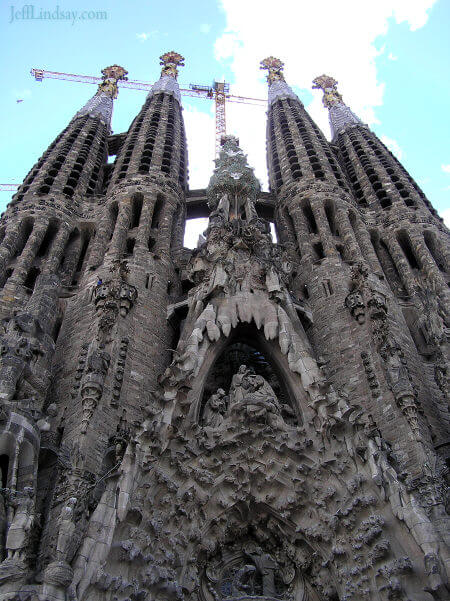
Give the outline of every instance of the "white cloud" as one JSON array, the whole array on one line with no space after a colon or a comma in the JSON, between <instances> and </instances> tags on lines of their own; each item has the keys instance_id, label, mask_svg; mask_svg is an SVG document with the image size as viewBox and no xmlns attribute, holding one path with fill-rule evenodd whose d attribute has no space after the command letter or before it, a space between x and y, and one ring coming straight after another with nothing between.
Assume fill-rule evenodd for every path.
<instances>
[{"instance_id":1,"label":"white cloud","mask_svg":"<svg viewBox=\"0 0 450 601\"><path fill-rule=\"evenodd\" d=\"M385 135L382 135L380 139L396 157L400 160L402 159L404 154L397 141Z\"/></svg>"},{"instance_id":2,"label":"white cloud","mask_svg":"<svg viewBox=\"0 0 450 601\"><path fill-rule=\"evenodd\" d=\"M450 175L450 164L444 165L446 164L443 164L442 163L441 168L444 173L449 173Z\"/></svg>"},{"instance_id":3,"label":"white cloud","mask_svg":"<svg viewBox=\"0 0 450 601\"><path fill-rule=\"evenodd\" d=\"M200 32L204 34L208 34L211 30L211 25L206 23L204 23L200 25Z\"/></svg>"},{"instance_id":4,"label":"white cloud","mask_svg":"<svg viewBox=\"0 0 450 601\"><path fill-rule=\"evenodd\" d=\"M388 54L388 59L392 61L396 61L398 60L398 56L395 55L391 53Z\"/></svg>"},{"instance_id":5,"label":"white cloud","mask_svg":"<svg viewBox=\"0 0 450 601\"><path fill-rule=\"evenodd\" d=\"M136 37L139 41L144 42L153 37L157 36L159 32L156 30L151 31L146 33L145 32L141 33L136 33Z\"/></svg>"},{"instance_id":6,"label":"white cloud","mask_svg":"<svg viewBox=\"0 0 450 601\"><path fill-rule=\"evenodd\" d=\"M269 55L280 57L286 64L285 73L288 83L298 88L310 89L313 78L325 72L339 80L339 89L348 103L364 122L371 124L377 123L375 111L383 102L384 84L379 81L376 65L376 57L381 52L379 36L387 33L390 19L398 23L406 22L413 31L426 24L429 10L436 0L379 0L375 2L320 0L313 2L293 2L289 0L278 0L274 8L272 0L221 0L226 17L226 28L215 44L216 59L229 63L235 78L231 93L264 99L267 95L267 86L259 69L259 61ZM261 108L227 104L227 124L229 133L236 133L240 138L242 147L259 177L264 180L266 171L265 146L265 113ZM327 135L329 131L327 112L321 103L321 94L318 90L308 108L309 113Z\"/></svg>"}]
</instances>

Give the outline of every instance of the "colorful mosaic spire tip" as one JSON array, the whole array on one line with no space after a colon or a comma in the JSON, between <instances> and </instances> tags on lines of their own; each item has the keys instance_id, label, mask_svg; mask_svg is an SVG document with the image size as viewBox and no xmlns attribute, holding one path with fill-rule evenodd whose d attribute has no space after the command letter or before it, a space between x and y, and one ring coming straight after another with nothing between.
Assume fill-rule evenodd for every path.
<instances>
[{"instance_id":1,"label":"colorful mosaic spire tip","mask_svg":"<svg viewBox=\"0 0 450 601\"><path fill-rule=\"evenodd\" d=\"M129 72L122 67L118 65L114 65L107 67L102 70L102 82L98 85L97 95L102 93L107 95L114 99L118 97L118 89L117 82L120 80L126 81L128 78L126 77Z\"/></svg>"},{"instance_id":2,"label":"colorful mosaic spire tip","mask_svg":"<svg viewBox=\"0 0 450 601\"><path fill-rule=\"evenodd\" d=\"M170 51L160 56L160 63L163 67L161 72L161 76L170 76L176 79L178 75L178 67L183 67L185 59L182 55L174 51Z\"/></svg>"},{"instance_id":3,"label":"colorful mosaic spire tip","mask_svg":"<svg viewBox=\"0 0 450 601\"><path fill-rule=\"evenodd\" d=\"M322 75L313 79L313 89L321 89L324 94L322 101L325 107L331 108L337 104L344 102L341 95L337 89L337 81L330 76L326 75Z\"/></svg>"},{"instance_id":4,"label":"colorful mosaic spire tip","mask_svg":"<svg viewBox=\"0 0 450 601\"><path fill-rule=\"evenodd\" d=\"M260 69L266 70L268 71L267 80L270 86L277 81L285 81L283 73L284 63L279 59L272 56L266 58L260 62Z\"/></svg>"}]
</instances>

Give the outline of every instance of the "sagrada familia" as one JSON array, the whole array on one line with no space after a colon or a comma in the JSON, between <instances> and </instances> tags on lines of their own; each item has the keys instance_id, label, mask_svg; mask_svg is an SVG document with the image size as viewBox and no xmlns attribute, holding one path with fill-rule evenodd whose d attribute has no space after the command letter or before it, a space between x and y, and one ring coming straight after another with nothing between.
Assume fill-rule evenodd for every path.
<instances>
[{"instance_id":1,"label":"sagrada familia","mask_svg":"<svg viewBox=\"0 0 450 601\"><path fill-rule=\"evenodd\" d=\"M446 489L450 451L448 392L449 232L414 180L371 130L345 105L333 78L324 75L315 79L329 113L333 141L328 142L284 79L282 62L271 56L260 63L268 72L267 157L271 192L263 194L236 137L226 135L207 190L188 190L187 153L177 73L184 57L171 51L161 57L162 73L127 132L111 135L110 120L119 82L128 72L116 65L105 69L97 93L79 110L30 171L0 221L1 350L0 359L0 601L445 601L450 598L449 505ZM209 215L209 226L194 251L183 247L185 220L198 215ZM269 222L275 222L278 243L271 241Z\"/></svg>"}]
</instances>

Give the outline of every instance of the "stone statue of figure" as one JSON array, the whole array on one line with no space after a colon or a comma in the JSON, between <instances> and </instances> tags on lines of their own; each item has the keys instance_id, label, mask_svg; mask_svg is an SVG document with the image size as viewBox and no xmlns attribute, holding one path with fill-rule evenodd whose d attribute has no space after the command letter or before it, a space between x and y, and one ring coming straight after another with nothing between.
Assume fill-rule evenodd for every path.
<instances>
[{"instance_id":1,"label":"stone statue of figure","mask_svg":"<svg viewBox=\"0 0 450 601\"><path fill-rule=\"evenodd\" d=\"M25 487L21 496L12 503L17 507L7 535L6 543L7 555L7 559L15 559L22 560L23 556L23 552L26 546L29 532L32 526L34 517L32 512L34 500L34 492L32 487Z\"/></svg>"},{"instance_id":2,"label":"stone statue of figure","mask_svg":"<svg viewBox=\"0 0 450 601\"><path fill-rule=\"evenodd\" d=\"M228 221L229 218L230 206L229 198L227 193L224 193L221 197L216 208L211 212L210 218L219 217L223 219L224 221Z\"/></svg>"},{"instance_id":3,"label":"stone statue of figure","mask_svg":"<svg viewBox=\"0 0 450 601\"><path fill-rule=\"evenodd\" d=\"M277 398L272 388L262 375L256 375L251 378L249 389L245 395L245 400L246 404L254 407L253 412L256 416L260 415L262 411L278 414L281 414L281 408Z\"/></svg>"},{"instance_id":4,"label":"stone statue of figure","mask_svg":"<svg viewBox=\"0 0 450 601\"><path fill-rule=\"evenodd\" d=\"M239 367L239 368L237 373L233 375L230 390L230 398L228 410L228 413L230 413L234 406L241 404L244 399L246 392L250 386L250 379L254 372L244 364Z\"/></svg>"},{"instance_id":5,"label":"stone statue of figure","mask_svg":"<svg viewBox=\"0 0 450 601\"><path fill-rule=\"evenodd\" d=\"M263 376L256 374L245 365L241 365L237 373L233 377L230 389L230 400L228 410L228 415L242 415L248 418L266 422L270 426L277 428L285 428L285 423L282 417L282 408L273 389Z\"/></svg>"},{"instance_id":6,"label":"stone statue of figure","mask_svg":"<svg viewBox=\"0 0 450 601\"><path fill-rule=\"evenodd\" d=\"M237 597L241 597L245 595L254 595L255 591L254 582L254 576L256 572L255 566L251 565L245 565L238 570L234 576L232 583L232 594Z\"/></svg>"},{"instance_id":7,"label":"stone statue of figure","mask_svg":"<svg viewBox=\"0 0 450 601\"><path fill-rule=\"evenodd\" d=\"M275 572L278 568L277 562L272 557L269 553L265 553L260 547L256 547L250 550L245 550L245 554L252 559L256 567L257 573L261 576L262 580L263 596L268 597L276 597L275 578Z\"/></svg>"},{"instance_id":8,"label":"stone statue of figure","mask_svg":"<svg viewBox=\"0 0 450 601\"><path fill-rule=\"evenodd\" d=\"M225 391L220 387L215 393L210 396L205 406L203 417L204 426L216 428L222 423L224 414L226 409L226 396Z\"/></svg>"},{"instance_id":9,"label":"stone statue of figure","mask_svg":"<svg viewBox=\"0 0 450 601\"><path fill-rule=\"evenodd\" d=\"M60 515L59 528L57 543L57 559L61 561L66 559L67 553L75 530L74 513L74 509L77 502L77 497L71 497L63 508Z\"/></svg>"}]
</instances>

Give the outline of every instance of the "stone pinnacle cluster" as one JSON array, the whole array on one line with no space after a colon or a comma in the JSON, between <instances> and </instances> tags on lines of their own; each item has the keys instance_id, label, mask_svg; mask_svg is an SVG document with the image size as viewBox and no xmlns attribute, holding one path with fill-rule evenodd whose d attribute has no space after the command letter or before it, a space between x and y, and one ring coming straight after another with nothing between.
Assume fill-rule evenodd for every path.
<instances>
[{"instance_id":1,"label":"stone pinnacle cluster","mask_svg":"<svg viewBox=\"0 0 450 601\"><path fill-rule=\"evenodd\" d=\"M177 75L185 59L173 50L160 57L162 72L126 133L111 134L111 118L120 80L127 80L127 70L117 65L105 68L98 91L77 113L31 169L0 220L0 600L25 601L446 601L450 595L448 467L450 463L449 368L449 232L424 194L399 161L345 103L334 78L323 74L313 81L329 113L332 139L329 143L285 79L281 60L270 56L260 63L268 73L267 154L270 191L263 193L237 137L226 135L207 190L189 190L186 141ZM202 216L210 219L196 249L182 247L186 220Z\"/></svg>"}]
</instances>

